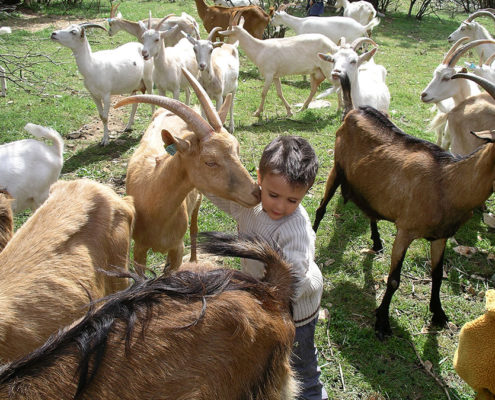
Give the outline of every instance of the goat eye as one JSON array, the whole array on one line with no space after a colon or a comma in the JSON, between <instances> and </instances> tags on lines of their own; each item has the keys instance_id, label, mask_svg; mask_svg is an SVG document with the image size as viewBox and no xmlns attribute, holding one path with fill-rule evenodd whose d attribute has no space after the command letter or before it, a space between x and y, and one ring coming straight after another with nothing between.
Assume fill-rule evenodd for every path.
<instances>
[{"instance_id":1,"label":"goat eye","mask_svg":"<svg viewBox=\"0 0 495 400\"><path fill-rule=\"evenodd\" d=\"M77 33L74 29L73 31L72 29L71 34L75 35Z\"/></svg>"},{"instance_id":2,"label":"goat eye","mask_svg":"<svg viewBox=\"0 0 495 400\"><path fill-rule=\"evenodd\" d=\"M212 161L208 161L204 163L209 167L215 167L219 165L216 162Z\"/></svg>"},{"instance_id":3,"label":"goat eye","mask_svg":"<svg viewBox=\"0 0 495 400\"><path fill-rule=\"evenodd\" d=\"M357 60L351 60L350 63L352 64L356 64L357 62Z\"/></svg>"}]
</instances>

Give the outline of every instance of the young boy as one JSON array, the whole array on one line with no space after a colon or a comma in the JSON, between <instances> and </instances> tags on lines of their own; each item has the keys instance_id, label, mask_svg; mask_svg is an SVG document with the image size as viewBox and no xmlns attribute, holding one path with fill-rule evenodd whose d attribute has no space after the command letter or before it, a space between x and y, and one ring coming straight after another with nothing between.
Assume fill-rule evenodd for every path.
<instances>
[{"instance_id":1,"label":"young boy","mask_svg":"<svg viewBox=\"0 0 495 400\"><path fill-rule=\"evenodd\" d=\"M264 148L258 170L258 183L261 189L261 203L253 208L246 208L235 203L206 194L213 203L233 217L238 223L239 232L256 234L279 245L286 260L291 264L299 282L293 302L293 316L296 328L296 335L293 350L292 364L302 387L299 399L312 400L329 399L319 379L320 371L317 362L317 353L314 343L314 335L323 287L322 273L314 261L315 237L307 212L300 203L314 181L318 168L317 157L311 145L303 138L292 136L282 136L275 139ZM259 279L265 277L264 265L255 260L242 260L242 270Z\"/></svg>"}]
</instances>

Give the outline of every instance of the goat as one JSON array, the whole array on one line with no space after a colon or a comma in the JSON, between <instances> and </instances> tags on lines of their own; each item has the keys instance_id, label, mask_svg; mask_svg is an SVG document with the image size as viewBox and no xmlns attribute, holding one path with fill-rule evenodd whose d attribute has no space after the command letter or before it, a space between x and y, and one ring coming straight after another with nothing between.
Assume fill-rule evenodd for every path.
<instances>
[{"instance_id":1,"label":"goat","mask_svg":"<svg viewBox=\"0 0 495 400\"><path fill-rule=\"evenodd\" d=\"M147 29L143 23L139 22L143 31L142 38L143 42L142 55L145 60L153 60L154 67L153 72L153 80L158 89L160 95L165 96L167 91L172 91L174 99L178 100L181 89L185 91L186 97L186 104L189 105L190 99L190 92L188 83L181 73L181 68L185 68L191 72L194 76L198 76L198 66L192 44L187 39L183 38L173 47L165 47L164 38L168 35L168 31L159 31L160 23L155 27L158 29ZM164 22L170 15L161 20Z\"/></svg>"},{"instance_id":2,"label":"goat","mask_svg":"<svg viewBox=\"0 0 495 400\"><path fill-rule=\"evenodd\" d=\"M442 307L439 295L443 272L443 258L447 238L455 234L458 228L471 217L473 209L483 204L493 191L493 182L495 178L495 136L486 134L481 137L489 143L481 147L475 152L465 157L455 157L434 144L408 135L401 131L383 114L371 107L363 107L348 112L341 127L337 130L334 150L335 162L326 182L325 193L316 212L313 228L317 231L328 203L340 185L344 201L351 200L369 217L374 251L383 250L376 220L384 219L395 223L397 231L392 250L391 265L386 292L376 312L375 330L379 339L391 334L389 318L389 306L393 295L399 286L402 264L408 247L414 239L425 238L431 242L432 286L430 304L434 325L444 325L448 319ZM491 96L495 95L495 90L489 88Z\"/></svg>"},{"instance_id":3,"label":"goat","mask_svg":"<svg viewBox=\"0 0 495 400\"><path fill-rule=\"evenodd\" d=\"M447 39L449 43L454 43L463 37L467 37L471 40L492 39L491 35L485 27L473 20L478 17L485 16L495 20L495 16L492 12L484 10L478 10L472 14L465 20L460 25L455 31L451 33ZM477 51L481 62L494 53L495 53L495 44L486 44L477 48Z\"/></svg>"},{"instance_id":4,"label":"goat","mask_svg":"<svg viewBox=\"0 0 495 400\"><path fill-rule=\"evenodd\" d=\"M313 33L321 34L327 37L335 43L337 43L341 37L345 37L346 41L351 42L358 38L368 35L368 31L379 24L379 19L375 18L366 25L362 25L352 18L336 16L328 17L317 17L313 16L305 17L295 17L283 11L288 5L282 5L279 10L274 12L272 20L272 25L279 25L283 24L293 29L297 35Z\"/></svg>"},{"instance_id":5,"label":"goat","mask_svg":"<svg viewBox=\"0 0 495 400\"><path fill-rule=\"evenodd\" d=\"M288 116L292 115L291 107L283 96L280 78L281 76L299 74L309 74L311 78L311 92L300 110L306 109L310 103L320 83L326 78L331 80L330 65L318 57L318 52L327 53L333 53L337 52L337 46L328 38L319 34L307 34L284 38L276 38L260 40L249 34L243 27L244 19L238 14L232 20L229 30L221 31L220 34L229 36L234 40L238 41L247 56L258 68L265 80L260 105L253 115L258 117L263 113L265 98L272 83L274 81L278 96L284 104ZM236 24L240 17L240 23Z\"/></svg>"},{"instance_id":6,"label":"goat","mask_svg":"<svg viewBox=\"0 0 495 400\"><path fill-rule=\"evenodd\" d=\"M273 13L273 8L270 9L270 14L267 14L261 7L257 6L235 7L229 8L217 6L208 6L204 0L195 0L198 14L202 21L207 32L211 32L216 27L220 27L224 30L228 28L232 17L241 12L246 21L246 25L245 29L254 37L258 39L263 39L263 33L268 24ZM215 41L217 36L216 35L210 40Z\"/></svg>"},{"instance_id":7,"label":"goat","mask_svg":"<svg viewBox=\"0 0 495 400\"><path fill-rule=\"evenodd\" d=\"M217 6L232 7L237 7L255 5L260 6L260 2L257 0L214 0L214 4Z\"/></svg>"},{"instance_id":8,"label":"goat","mask_svg":"<svg viewBox=\"0 0 495 400\"><path fill-rule=\"evenodd\" d=\"M471 69L474 74L484 78L490 81L495 82L495 70L492 66L492 64L495 59L495 52L483 62L480 62L477 67L474 63L464 62L467 68Z\"/></svg>"},{"instance_id":9,"label":"goat","mask_svg":"<svg viewBox=\"0 0 495 400\"><path fill-rule=\"evenodd\" d=\"M173 46L178 43L182 36L180 35L180 31L184 31L194 37L199 39L199 27L195 19L183 11L180 17L172 15L166 22L161 24L160 29L166 31L178 25L177 34L169 35L165 38L165 46ZM123 30L136 37L138 41L142 43L141 37L143 32L141 27L138 22L131 21L123 19L120 13L116 14L117 9L120 3L111 6L111 11L110 16L107 20L109 25L108 36L113 36L120 31ZM162 19L154 18L150 16L148 20L141 20L143 24L149 23L148 28L156 29L156 27Z\"/></svg>"},{"instance_id":10,"label":"goat","mask_svg":"<svg viewBox=\"0 0 495 400\"><path fill-rule=\"evenodd\" d=\"M343 7L343 16L352 18L361 24L366 25L370 22L376 17L377 13L375 9L371 3L367 1L362 0L351 2L348 0L336 0L334 5L337 12Z\"/></svg>"},{"instance_id":11,"label":"goat","mask_svg":"<svg viewBox=\"0 0 495 400\"><path fill-rule=\"evenodd\" d=\"M14 230L13 219L13 214L11 204L13 200L11 196L6 190L0 189L0 252L4 249L9 240L12 238Z\"/></svg>"},{"instance_id":12,"label":"goat","mask_svg":"<svg viewBox=\"0 0 495 400\"><path fill-rule=\"evenodd\" d=\"M340 77L343 73L347 75L351 85L351 96L356 107L360 106L369 105L387 114L390 103L390 93L385 82L386 71L384 67L373 63L374 68L359 68L366 62L372 59L377 50L377 47L358 56L356 51L363 43L367 42L377 46L374 41L366 37L356 39L352 44L346 44L344 38L341 38L338 51L333 54L328 54L318 53L320 58L333 64L332 77L335 82L339 82ZM378 67L381 67L378 73Z\"/></svg>"},{"instance_id":13,"label":"goat","mask_svg":"<svg viewBox=\"0 0 495 400\"><path fill-rule=\"evenodd\" d=\"M51 39L72 50L79 70L84 78L84 84L96 105L100 118L103 122L104 132L101 144L105 146L109 143L108 116L110 105L111 95L129 93L139 91L151 93L153 84L151 76L153 67L152 61L145 62L141 55L143 44L135 42L127 43L115 49L100 51L93 53L86 37L86 28L95 27L106 30L103 26L96 24L87 24L72 25L62 30L54 31L51 35ZM125 129L127 131L132 129L137 105L132 110L128 123Z\"/></svg>"},{"instance_id":14,"label":"goat","mask_svg":"<svg viewBox=\"0 0 495 400\"><path fill-rule=\"evenodd\" d=\"M0 163L2 167L0 171L0 187L8 191L14 199L12 206L13 212L18 212L28 208L34 211L45 201L48 196L50 187L59 177L63 164L63 152L64 142L56 130L29 123L23 128L37 138L45 138L52 141L52 145L33 139L27 139L11 142L0 146Z\"/></svg>"},{"instance_id":15,"label":"goat","mask_svg":"<svg viewBox=\"0 0 495 400\"><path fill-rule=\"evenodd\" d=\"M488 40L474 41L463 47L461 52L457 51L461 45L470 38L464 37L458 40L449 50L440 64L436 68L433 73L433 78L419 96L424 103L434 103L440 111L437 114L430 124L430 129L434 130L437 134L437 144L446 150L450 149L451 137L449 128L447 124L447 114L452 108L461 103L467 98L480 93L477 85L470 81L466 80L451 81L450 77L461 70L456 68L456 64L463 53L475 46L484 43ZM446 99L452 99L451 103L446 103Z\"/></svg>"},{"instance_id":16,"label":"goat","mask_svg":"<svg viewBox=\"0 0 495 400\"><path fill-rule=\"evenodd\" d=\"M116 265L126 269L134 212L132 198L122 199L111 189L101 184L85 179L71 181L59 181L52 186L49 198L18 230L0 254L0 300L2 307L0 318L0 359L11 360L24 355L44 343L48 336L75 319L84 315L89 298L97 299L126 287L126 280L107 275L102 271L111 271Z\"/></svg>"},{"instance_id":17,"label":"goat","mask_svg":"<svg viewBox=\"0 0 495 400\"><path fill-rule=\"evenodd\" d=\"M495 123L495 102L493 98L486 93L479 93L468 97L461 101L462 98L459 95L459 103L454 106L451 110L447 112L443 118L447 125L446 129L451 140L451 152L460 155L467 155L483 144L483 140L469 134L470 131L481 131L492 128ZM458 49L452 54L450 63L453 67L463 53L472 48L486 42L495 42L495 41L486 39L467 43ZM453 87L457 86L452 82Z\"/></svg>"},{"instance_id":18,"label":"goat","mask_svg":"<svg viewBox=\"0 0 495 400\"><path fill-rule=\"evenodd\" d=\"M183 32L187 39L192 43L200 73L199 81L211 99L215 99L216 105L218 111L223 103L224 96L230 93L232 94L232 104L230 108L230 118L229 131L232 135L234 131L234 121L233 116L234 100L238 85L239 67L238 41L234 44L220 43L213 43L211 40L220 27L216 27L210 33L207 40L198 40Z\"/></svg>"},{"instance_id":19,"label":"goat","mask_svg":"<svg viewBox=\"0 0 495 400\"><path fill-rule=\"evenodd\" d=\"M263 242L244 239L235 240L225 234L210 235L210 243L205 243L206 250L222 255L253 258L264 263L267 271L265 279L261 282L239 271L229 269L201 270L194 262L192 271L184 268L170 275L164 275L151 279L136 279L136 283L126 290L104 299L99 307L92 308L84 318L54 335L41 347L24 358L0 367L0 400L53 399L164 399L295 399L297 387L290 364L290 359L295 330L290 311L290 303L296 281L289 264L284 261L279 254Z\"/></svg>"},{"instance_id":20,"label":"goat","mask_svg":"<svg viewBox=\"0 0 495 400\"><path fill-rule=\"evenodd\" d=\"M126 192L134 198L136 210L136 221L133 233L134 244L134 260L141 265L146 265L147 249L166 253L172 270L180 266L184 249L183 238L187 228L188 217L191 213L191 207L187 207L187 197L198 196L194 189L234 201L246 207L251 207L259 203L259 188L239 161L239 142L222 127L232 96L228 95L218 114L208 96L197 80L184 67L182 71L195 91L209 121L204 120L197 112L179 101L160 96L135 96L122 100L115 107L137 102L153 103L174 113L156 112L137 149L132 156L128 164L126 183ZM174 149L175 155L167 154L164 149L164 143ZM195 204L194 198L188 204Z\"/></svg>"}]
</instances>

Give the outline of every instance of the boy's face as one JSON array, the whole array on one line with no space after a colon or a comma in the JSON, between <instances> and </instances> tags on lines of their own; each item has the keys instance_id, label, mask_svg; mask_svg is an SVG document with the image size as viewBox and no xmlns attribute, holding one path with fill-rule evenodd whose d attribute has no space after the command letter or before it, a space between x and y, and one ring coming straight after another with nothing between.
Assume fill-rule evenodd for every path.
<instances>
[{"instance_id":1,"label":"boy's face","mask_svg":"<svg viewBox=\"0 0 495 400\"><path fill-rule=\"evenodd\" d=\"M265 211L272 220L278 220L294 212L304 197L308 189L306 186L295 185L291 184L281 175L268 173L262 177L258 171L258 183L261 188L261 201L263 210Z\"/></svg>"}]
</instances>

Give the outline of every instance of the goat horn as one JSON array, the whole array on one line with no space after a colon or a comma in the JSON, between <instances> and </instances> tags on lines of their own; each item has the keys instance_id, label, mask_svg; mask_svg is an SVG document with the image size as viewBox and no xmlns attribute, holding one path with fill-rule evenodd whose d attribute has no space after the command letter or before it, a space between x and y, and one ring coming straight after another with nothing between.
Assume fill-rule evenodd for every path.
<instances>
[{"instance_id":1,"label":"goat horn","mask_svg":"<svg viewBox=\"0 0 495 400\"><path fill-rule=\"evenodd\" d=\"M464 53L474 47L479 45L484 44L490 43L495 44L495 40L485 39L481 39L483 40L478 40L472 41L464 45L457 50L451 57L451 58L447 64L448 67L452 67L456 65L457 62L462 55Z\"/></svg>"},{"instance_id":2,"label":"goat horn","mask_svg":"<svg viewBox=\"0 0 495 400\"><path fill-rule=\"evenodd\" d=\"M454 52L460 45L469 40L469 37L466 36L459 39L453 44L445 56L442 62L442 64L448 64L451 57Z\"/></svg>"},{"instance_id":3,"label":"goat horn","mask_svg":"<svg viewBox=\"0 0 495 400\"><path fill-rule=\"evenodd\" d=\"M127 104L142 103L152 104L166 109L174 113L184 120L200 138L206 137L214 133L212 126L206 121L192 108L177 100L162 96L154 95L135 95L124 98L115 105L114 108L118 108Z\"/></svg>"},{"instance_id":4,"label":"goat horn","mask_svg":"<svg viewBox=\"0 0 495 400\"><path fill-rule=\"evenodd\" d=\"M110 18L114 18L116 14L116 12L118 8L121 3L112 3L111 6L110 14Z\"/></svg>"},{"instance_id":5,"label":"goat horn","mask_svg":"<svg viewBox=\"0 0 495 400\"><path fill-rule=\"evenodd\" d=\"M479 10L469 16L464 22L471 22L476 18L482 16L486 16L491 18L495 20L495 15L488 11L483 10Z\"/></svg>"},{"instance_id":6,"label":"goat horn","mask_svg":"<svg viewBox=\"0 0 495 400\"><path fill-rule=\"evenodd\" d=\"M293 5L290 3L286 4L280 4L279 8L276 10L279 12L284 11L289 7Z\"/></svg>"},{"instance_id":7,"label":"goat horn","mask_svg":"<svg viewBox=\"0 0 495 400\"><path fill-rule=\"evenodd\" d=\"M151 28L151 26L152 14L150 9L149 11L148 25L147 29L150 30Z\"/></svg>"},{"instance_id":8,"label":"goat horn","mask_svg":"<svg viewBox=\"0 0 495 400\"><path fill-rule=\"evenodd\" d=\"M220 132L222 128L222 123L220 118L211 100L204 89L201 85L191 73L183 67L181 67L182 72L189 82L191 86L195 92L202 106L209 123L213 128L214 132Z\"/></svg>"},{"instance_id":9,"label":"goat horn","mask_svg":"<svg viewBox=\"0 0 495 400\"><path fill-rule=\"evenodd\" d=\"M107 31L107 29L103 26L98 24L92 23L83 23L78 26L85 28L99 28L105 30L103 31Z\"/></svg>"},{"instance_id":10,"label":"goat horn","mask_svg":"<svg viewBox=\"0 0 495 400\"><path fill-rule=\"evenodd\" d=\"M171 13L173 14L170 14L161 19L159 22L154 28L156 31L160 30L161 25L169 18L173 16L175 16L175 14Z\"/></svg>"},{"instance_id":11,"label":"goat horn","mask_svg":"<svg viewBox=\"0 0 495 400\"><path fill-rule=\"evenodd\" d=\"M360 46L365 43L369 43L375 46L378 46L376 42L370 38L368 37L362 37L354 40L351 45L351 48L355 50Z\"/></svg>"},{"instance_id":12,"label":"goat horn","mask_svg":"<svg viewBox=\"0 0 495 400\"><path fill-rule=\"evenodd\" d=\"M214 27L209 33L207 40L212 41L215 36L216 32L222 29L222 27Z\"/></svg>"},{"instance_id":13,"label":"goat horn","mask_svg":"<svg viewBox=\"0 0 495 400\"><path fill-rule=\"evenodd\" d=\"M234 16L233 23L234 25L238 25L243 12L244 11L236 11Z\"/></svg>"},{"instance_id":14,"label":"goat horn","mask_svg":"<svg viewBox=\"0 0 495 400\"><path fill-rule=\"evenodd\" d=\"M493 61L494 61L495 57L495 53L494 53L486 59L484 63L485 64L489 66L490 66Z\"/></svg>"},{"instance_id":15,"label":"goat horn","mask_svg":"<svg viewBox=\"0 0 495 400\"><path fill-rule=\"evenodd\" d=\"M486 79L470 73L457 73L453 75L452 75L451 79L463 78L471 80L475 82L481 86L483 88L495 99L495 84L491 82Z\"/></svg>"}]
</instances>

